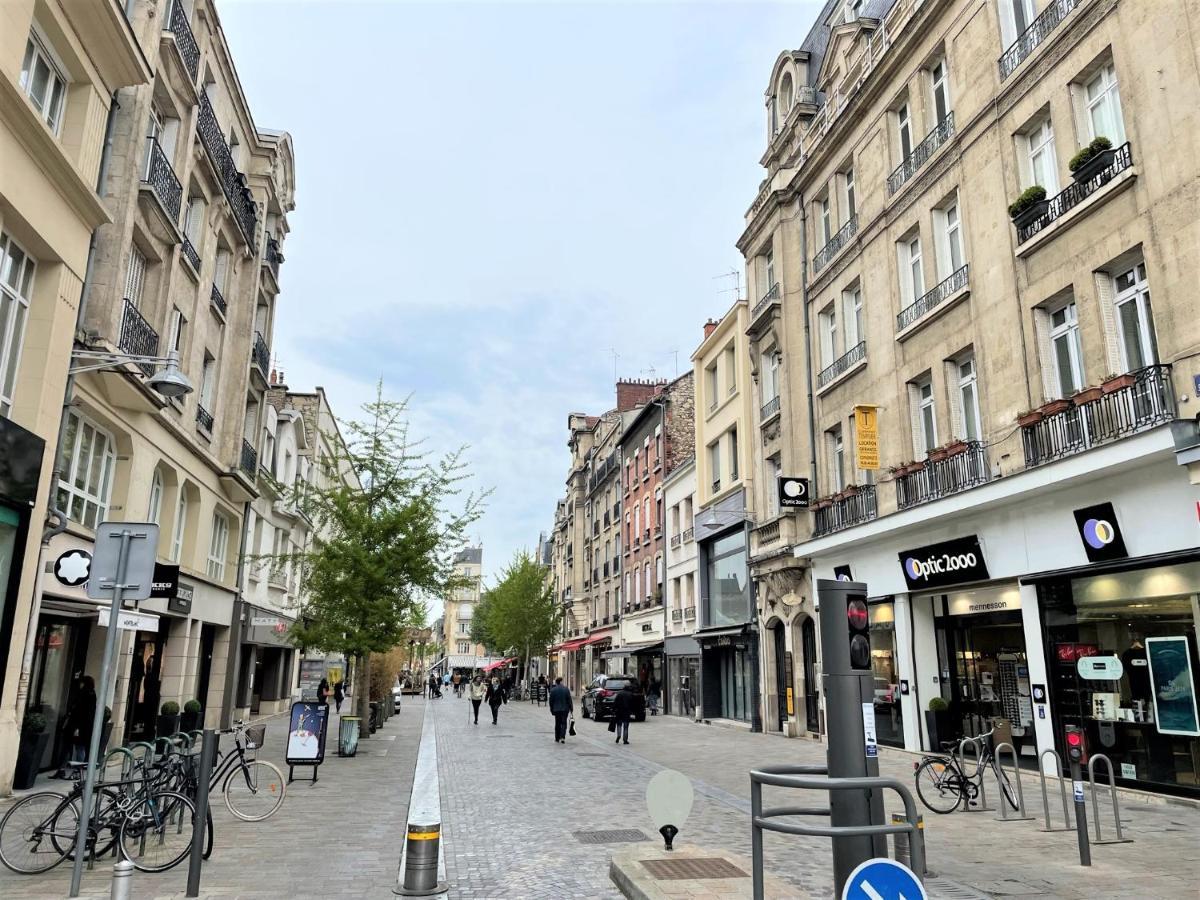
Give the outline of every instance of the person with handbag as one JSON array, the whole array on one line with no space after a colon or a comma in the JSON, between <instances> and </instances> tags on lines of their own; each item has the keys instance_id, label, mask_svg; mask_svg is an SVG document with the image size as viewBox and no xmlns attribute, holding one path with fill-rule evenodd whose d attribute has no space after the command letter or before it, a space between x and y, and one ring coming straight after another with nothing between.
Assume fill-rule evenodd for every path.
<instances>
[{"instance_id":1,"label":"person with handbag","mask_svg":"<svg viewBox=\"0 0 1200 900\"><path fill-rule=\"evenodd\" d=\"M492 721L493 725L498 724L498 712L501 705L506 702L503 689L499 677L493 676L487 686L485 698L492 712Z\"/></svg>"},{"instance_id":2,"label":"person with handbag","mask_svg":"<svg viewBox=\"0 0 1200 900\"><path fill-rule=\"evenodd\" d=\"M562 677L557 677L553 688L549 690L548 700L549 710L553 714L555 722L555 742L564 743L568 730L568 722L573 712L573 700L570 690L562 684Z\"/></svg>"},{"instance_id":3,"label":"person with handbag","mask_svg":"<svg viewBox=\"0 0 1200 900\"><path fill-rule=\"evenodd\" d=\"M487 693L482 681L482 677L477 675L468 687L468 697L471 703L474 719L474 724L477 725L480 707Z\"/></svg>"}]
</instances>

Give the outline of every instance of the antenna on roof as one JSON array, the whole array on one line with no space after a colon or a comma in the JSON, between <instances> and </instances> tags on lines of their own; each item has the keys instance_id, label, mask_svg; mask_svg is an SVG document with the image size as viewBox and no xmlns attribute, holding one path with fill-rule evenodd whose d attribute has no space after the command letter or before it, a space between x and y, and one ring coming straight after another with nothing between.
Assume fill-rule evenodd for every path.
<instances>
[{"instance_id":1,"label":"antenna on roof","mask_svg":"<svg viewBox=\"0 0 1200 900\"><path fill-rule=\"evenodd\" d=\"M735 301L739 301L742 299L741 292L741 274L739 270L734 267L728 272L718 276L714 276L714 280L732 278L735 285L731 288L722 289L719 293L727 293L731 292L735 293Z\"/></svg>"},{"instance_id":2,"label":"antenna on roof","mask_svg":"<svg viewBox=\"0 0 1200 900\"><path fill-rule=\"evenodd\" d=\"M607 352L612 354L613 366L613 382L616 383L617 379L617 361L620 355L618 353L615 348L603 348L603 352Z\"/></svg>"}]
</instances>

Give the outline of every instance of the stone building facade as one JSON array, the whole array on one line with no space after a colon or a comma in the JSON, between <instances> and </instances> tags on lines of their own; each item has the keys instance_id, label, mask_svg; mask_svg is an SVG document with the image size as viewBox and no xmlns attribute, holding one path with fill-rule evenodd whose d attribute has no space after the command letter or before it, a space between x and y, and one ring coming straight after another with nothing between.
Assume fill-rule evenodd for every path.
<instances>
[{"instance_id":1,"label":"stone building facade","mask_svg":"<svg viewBox=\"0 0 1200 900\"><path fill-rule=\"evenodd\" d=\"M488 658L486 648L471 639L471 628L475 610L481 598L482 586L482 546L464 548L456 554L453 564L455 575L466 580L467 584L454 590L444 600L443 630L448 671L461 670L463 674L471 674Z\"/></svg>"}]
</instances>

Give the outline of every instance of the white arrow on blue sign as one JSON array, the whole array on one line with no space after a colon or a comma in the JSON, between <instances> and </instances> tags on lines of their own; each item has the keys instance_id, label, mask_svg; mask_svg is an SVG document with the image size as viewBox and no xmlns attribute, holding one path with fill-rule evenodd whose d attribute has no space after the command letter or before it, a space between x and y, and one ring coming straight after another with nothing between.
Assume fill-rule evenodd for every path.
<instances>
[{"instance_id":1,"label":"white arrow on blue sign","mask_svg":"<svg viewBox=\"0 0 1200 900\"><path fill-rule=\"evenodd\" d=\"M891 859L881 858L866 861L857 866L846 881L842 894L842 900L927 900L927 895L921 883L909 868Z\"/></svg>"}]
</instances>

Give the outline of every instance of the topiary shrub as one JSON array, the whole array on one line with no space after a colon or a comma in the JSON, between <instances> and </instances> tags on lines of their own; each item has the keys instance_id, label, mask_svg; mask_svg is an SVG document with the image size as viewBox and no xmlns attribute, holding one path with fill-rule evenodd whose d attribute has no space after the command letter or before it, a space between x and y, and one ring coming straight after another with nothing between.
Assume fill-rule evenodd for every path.
<instances>
[{"instance_id":1,"label":"topiary shrub","mask_svg":"<svg viewBox=\"0 0 1200 900\"><path fill-rule=\"evenodd\" d=\"M45 732L47 724L46 716L38 712L27 712L23 718L22 727L22 732L31 735L37 735Z\"/></svg>"},{"instance_id":2,"label":"topiary shrub","mask_svg":"<svg viewBox=\"0 0 1200 900\"><path fill-rule=\"evenodd\" d=\"M1069 161L1068 167L1071 172L1075 172L1099 154L1112 148L1112 143L1107 137L1098 136L1078 151Z\"/></svg>"},{"instance_id":3,"label":"topiary shrub","mask_svg":"<svg viewBox=\"0 0 1200 900\"><path fill-rule=\"evenodd\" d=\"M945 699L939 696L934 696L929 702L929 710L933 712L943 712L949 709L949 705Z\"/></svg>"},{"instance_id":4,"label":"topiary shrub","mask_svg":"<svg viewBox=\"0 0 1200 900\"><path fill-rule=\"evenodd\" d=\"M1044 200L1046 196L1046 189L1040 185L1033 185L1024 191L1012 202L1008 208L1010 216L1014 218L1035 204Z\"/></svg>"},{"instance_id":5,"label":"topiary shrub","mask_svg":"<svg viewBox=\"0 0 1200 900\"><path fill-rule=\"evenodd\" d=\"M183 711L187 713L197 713L201 711L202 707L199 701L194 699L192 699L185 702L183 706Z\"/></svg>"},{"instance_id":6,"label":"topiary shrub","mask_svg":"<svg viewBox=\"0 0 1200 900\"><path fill-rule=\"evenodd\" d=\"M174 716L179 714L180 709L179 704L175 701L167 701L162 704L160 711L161 714L167 716Z\"/></svg>"}]
</instances>

